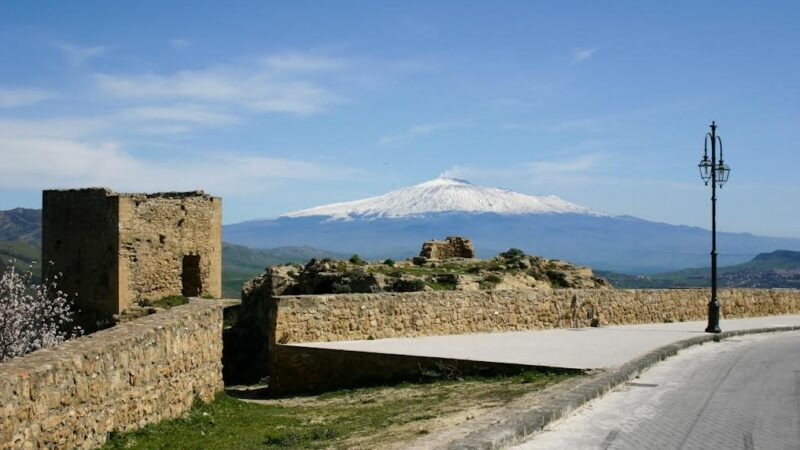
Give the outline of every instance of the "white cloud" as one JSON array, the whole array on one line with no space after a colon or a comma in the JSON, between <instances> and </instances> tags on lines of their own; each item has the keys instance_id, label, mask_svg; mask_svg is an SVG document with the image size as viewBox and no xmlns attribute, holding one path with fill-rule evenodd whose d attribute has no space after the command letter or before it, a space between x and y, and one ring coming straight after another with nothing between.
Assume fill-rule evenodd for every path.
<instances>
[{"instance_id":1,"label":"white cloud","mask_svg":"<svg viewBox=\"0 0 800 450\"><path fill-rule=\"evenodd\" d=\"M316 55L293 51L272 55L264 59L265 65L275 70L282 71L328 71L346 69L349 65L348 61L342 58Z\"/></svg>"},{"instance_id":2,"label":"white cloud","mask_svg":"<svg viewBox=\"0 0 800 450\"><path fill-rule=\"evenodd\" d=\"M572 50L572 63L575 64L582 62L591 58L595 53L596 49L581 48L577 48Z\"/></svg>"},{"instance_id":3,"label":"white cloud","mask_svg":"<svg viewBox=\"0 0 800 450\"><path fill-rule=\"evenodd\" d=\"M594 172L606 158L604 154L596 153L591 153L568 158L523 162L510 167L493 168L455 165L445 171L443 175L448 177L469 179L473 178L477 179L484 178L501 180L506 179L520 179L535 177L541 180L560 178L566 176L583 176Z\"/></svg>"},{"instance_id":4,"label":"white cloud","mask_svg":"<svg viewBox=\"0 0 800 450\"><path fill-rule=\"evenodd\" d=\"M125 98L149 98L160 99L183 98L216 101L227 100L240 95L240 88L236 86L236 78L221 73L182 71L174 74L165 76L149 74L143 75L121 75L95 74L95 80L99 89L103 92L116 97Z\"/></svg>"},{"instance_id":5,"label":"white cloud","mask_svg":"<svg viewBox=\"0 0 800 450\"><path fill-rule=\"evenodd\" d=\"M97 185L116 176L124 176L134 168L136 161L118 150L118 146L113 143L87 144L69 139L49 137L6 138L0 141L0 188L41 188L45 185L50 186L65 186L82 181L87 185Z\"/></svg>"},{"instance_id":6,"label":"white cloud","mask_svg":"<svg viewBox=\"0 0 800 450\"><path fill-rule=\"evenodd\" d=\"M10 108L34 105L53 97L51 93L46 91L26 88L0 88L0 108Z\"/></svg>"},{"instance_id":7,"label":"white cloud","mask_svg":"<svg viewBox=\"0 0 800 450\"><path fill-rule=\"evenodd\" d=\"M108 117L99 118L91 117L58 117L42 119L10 119L0 118L0 139L36 137L72 138L78 138L107 128L111 122Z\"/></svg>"},{"instance_id":8,"label":"white cloud","mask_svg":"<svg viewBox=\"0 0 800 450\"><path fill-rule=\"evenodd\" d=\"M91 59L99 56L105 53L108 49L108 47L102 46L87 46L85 47L63 42L59 42L54 44L54 45L62 54L69 64L75 67L80 66Z\"/></svg>"},{"instance_id":9,"label":"white cloud","mask_svg":"<svg viewBox=\"0 0 800 450\"><path fill-rule=\"evenodd\" d=\"M502 125L503 129L522 131L542 131L552 133L572 132L606 133L630 127L631 123L641 119L664 114L674 114L695 110L704 104L693 100L687 101L682 100L665 104L645 107L626 111L611 112L602 115L557 121L545 122L507 123Z\"/></svg>"},{"instance_id":10,"label":"white cloud","mask_svg":"<svg viewBox=\"0 0 800 450\"><path fill-rule=\"evenodd\" d=\"M166 128L191 126L192 122L219 121L214 113L187 105L179 105L174 108L140 108L100 118L62 118L19 120L0 119L0 189L33 189L90 186L103 186L122 191L151 191L204 189L217 194L246 193L263 193L280 181L307 181L345 180L360 174L355 170L345 167L305 160L249 154L233 151L195 151L190 153L180 152L151 159L128 152L120 140L100 138L116 127L127 127L141 119L144 125L165 128L151 132L175 133L180 131ZM167 121L146 122L159 117Z\"/></svg>"},{"instance_id":11,"label":"white cloud","mask_svg":"<svg viewBox=\"0 0 800 450\"><path fill-rule=\"evenodd\" d=\"M173 104L166 106L149 106L133 107L125 109L119 114L123 118L141 121L176 122L181 122L190 124L207 125L225 125L235 123L239 120L237 116L216 111L210 108L201 105L187 104Z\"/></svg>"},{"instance_id":12,"label":"white cloud","mask_svg":"<svg viewBox=\"0 0 800 450\"><path fill-rule=\"evenodd\" d=\"M234 105L258 111L300 114L310 114L323 111L344 100L341 96L336 94L321 81L296 78L291 72L304 71L329 71L335 69L330 61L303 57L298 53L288 56L276 56L263 62L236 67L222 66L199 70L188 70L167 74L145 74L135 75L95 74L94 78L100 91L105 94L124 99L203 102Z\"/></svg>"},{"instance_id":13,"label":"white cloud","mask_svg":"<svg viewBox=\"0 0 800 450\"><path fill-rule=\"evenodd\" d=\"M404 132L392 135L385 136L379 139L378 143L382 145L411 140L423 136L428 135L435 132L449 129L460 128L467 126L468 122L442 122L444 123L427 124L414 126Z\"/></svg>"},{"instance_id":14,"label":"white cloud","mask_svg":"<svg viewBox=\"0 0 800 450\"><path fill-rule=\"evenodd\" d=\"M0 136L9 137L27 137L31 136L44 137L67 138L71 139L89 137L101 133L106 134L139 132L146 134L184 134L195 130L200 127L213 127L226 126L238 123L241 119L236 115L199 105L181 103L158 106L139 106L126 108L100 116L72 117L56 117L37 119L14 119L0 118Z\"/></svg>"},{"instance_id":15,"label":"white cloud","mask_svg":"<svg viewBox=\"0 0 800 450\"><path fill-rule=\"evenodd\" d=\"M103 186L122 191L151 191L203 189L218 194L263 192L266 186L276 180L300 181L309 180L337 180L346 179L357 174L354 170L306 161L224 152L194 153L190 157L152 160L139 158L123 150L118 142L96 142L63 138L33 136L28 137L0 138L0 189L33 189L90 186Z\"/></svg>"},{"instance_id":16,"label":"white cloud","mask_svg":"<svg viewBox=\"0 0 800 450\"><path fill-rule=\"evenodd\" d=\"M523 167L535 174L557 175L567 173L584 173L595 169L604 158L602 154L587 154L570 159L566 159L543 161L536 161L525 163Z\"/></svg>"}]
</instances>

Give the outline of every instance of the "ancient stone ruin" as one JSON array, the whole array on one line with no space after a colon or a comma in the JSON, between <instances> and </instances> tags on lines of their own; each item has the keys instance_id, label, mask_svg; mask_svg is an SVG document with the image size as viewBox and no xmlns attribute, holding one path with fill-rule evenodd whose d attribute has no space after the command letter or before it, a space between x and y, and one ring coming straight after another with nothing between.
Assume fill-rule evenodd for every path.
<instances>
[{"instance_id":1,"label":"ancient stone ruin","mask_svg":"<svg viewBox=\"0 0 800 450\"><path fill-rule=\"evenodd\" d=\"M200 191L141 194L116 193L104 188L48 190L43 192L43 247L44 275L51 277L59 273L58 287L73 297L81 311L101 317L118 314L135 303L144 300L155 300L172 295L221 297L221 199Z\"/></svg>"},{"instance_id":2,"label":"ancient stone ruin","mask_svg":"<svg viewBox=\"0 0 800 450\"><path fill-rule=\"evenodd\" d=\"M453 258L475 258L475 251L471 240L456 236L449 236L444 241L432 240L424 242L419 256L430 260L443 260Z\"/></svg>"}]
</instances>

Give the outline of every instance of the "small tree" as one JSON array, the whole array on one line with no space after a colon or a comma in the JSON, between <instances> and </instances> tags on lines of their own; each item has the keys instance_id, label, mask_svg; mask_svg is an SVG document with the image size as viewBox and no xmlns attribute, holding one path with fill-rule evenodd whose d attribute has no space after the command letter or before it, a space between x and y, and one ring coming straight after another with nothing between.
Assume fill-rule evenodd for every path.
<instances>
[{"instance_id":1,"label":"small tree","mask_svg":"<svg viewBox=\"0 0 800 450\"><path fill-rule=\"evenodd\" d=\"M0 362L28 353L41 348L51 347L81 334L83 329L73 325L73 315L72 304L67 295L56 288L56 280L43 280L41 284L36 284L33 280L32 266L25 274L19 272L9 263L0 274Z\"/></svg>"}]
</instances>

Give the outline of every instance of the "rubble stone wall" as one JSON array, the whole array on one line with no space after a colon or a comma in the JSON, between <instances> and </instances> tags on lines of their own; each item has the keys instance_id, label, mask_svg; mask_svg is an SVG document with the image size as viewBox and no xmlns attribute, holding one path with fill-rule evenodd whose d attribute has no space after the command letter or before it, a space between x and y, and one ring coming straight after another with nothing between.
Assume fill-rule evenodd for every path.
<instances>
[{"instance_id":1,"label":"rubble stone wall","mask_svg":"<svg viewBox=\"0 0 800 450\"><path fill-rule=\"evenodd\" d=\"M445 241L433 240L424 242L421 250L420 255L430 260L444 260L450 258L475 258L475 251L471 240L456 236L446 237Z\"/></svg>"},{"instance_id":2,"label":"rubble stone wall","mask_svg":"<svg viewBox=\"0 0 800 450\"><path fill-rule=\"evenodd\" d=\"M435 335L590 326L594 321L600 325L702 320L707 314L708 290L694 289L632 290L608 289L556 289L519 291L438 291L399 293L323 295L309 296L282 296L267 300L271 302L269 323L272 345L276 343L292 343ZM723 318L735 318L800 313L800 290L738 289L722 289L719 293Z\"/></svg>"},{"instance_id":3,"label":"rubble stone wall","mask_svg":"<svg viewBox=\"0 0 800 450\"><path fill-rule=\"evenodd\" d=\"M168 296L182 293L184 264L184 257L196 257L199 271L199 291L186 293L190 296L210 295L216 298L221 297L221 199L200 193L173 194L133 194L120 196L120 244L119 253L122 277L126 284L123 291L127 298L125 304L142 299L155 300Z\"/></svg>"},{"instance_id":4,"label":"rubble stone wall","mask_svg":"<svg viewBox=\"0 0 800 450\"><path fill-rule=\"evenodd\" d=\"M211 300L193 300L186 304L69 341L53 348L40 350L0 364L0 449L37 448L94 448L102 446L111 430L130 431L161 420L180 417L188 412L194 400L210 401L222 388L222 304Z\"/></svg>"}]
</instances>

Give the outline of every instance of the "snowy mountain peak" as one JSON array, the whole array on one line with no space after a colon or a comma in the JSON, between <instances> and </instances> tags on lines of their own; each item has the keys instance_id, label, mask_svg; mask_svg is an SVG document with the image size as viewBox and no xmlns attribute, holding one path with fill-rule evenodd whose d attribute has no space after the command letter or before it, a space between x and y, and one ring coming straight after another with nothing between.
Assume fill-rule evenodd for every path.
<instances>
[{"instance_id":1,"label":"snowy mountain peak","mask_svg":"<svg viewBox=\"0 0 800 450\"><path fill-rule=\"evenodd\" d=\"M336 203L284 214L282 217L326 216L332 219L344 220L356 218L398 218L445 212L490 213L505 215L575 213L597 215L602 214L554 196L536 196L517 193L509 190L473 185L467 181L441 176L432 180L377 196L355 201Z\"/></svg>"}]
</instances>

